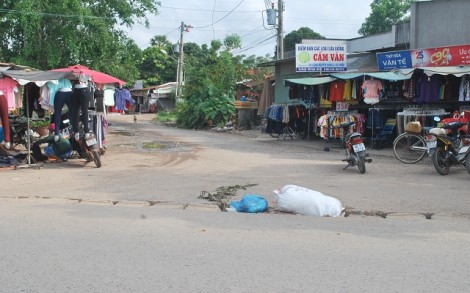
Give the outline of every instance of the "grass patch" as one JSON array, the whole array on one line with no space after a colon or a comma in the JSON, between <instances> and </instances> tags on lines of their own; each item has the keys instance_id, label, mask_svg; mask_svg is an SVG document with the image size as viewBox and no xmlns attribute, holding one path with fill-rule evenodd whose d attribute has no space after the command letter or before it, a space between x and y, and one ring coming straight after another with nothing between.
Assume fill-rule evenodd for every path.
<instances>
[{"instance_id":1,"label":"grass patch","mask_svg":"<svg viewBox=\"0 0 470 293\"><path fill-rule=\"evenodd\" d=\"M165 147L164 145L158 143L150 142L145 142L142 144L142 148L147 149L161 149Z\"/></svg>"},{"instance_id":2,"label":"grass patch","mask_svg":"<svg viewBox=\"0 0 470 293\"><path fill-rule=\"evenodd\" d=\"M172 122L176 121L177 118L176 111L161 111L156 114L156 121L159 122Z\"/></svg>"}]
</instances>

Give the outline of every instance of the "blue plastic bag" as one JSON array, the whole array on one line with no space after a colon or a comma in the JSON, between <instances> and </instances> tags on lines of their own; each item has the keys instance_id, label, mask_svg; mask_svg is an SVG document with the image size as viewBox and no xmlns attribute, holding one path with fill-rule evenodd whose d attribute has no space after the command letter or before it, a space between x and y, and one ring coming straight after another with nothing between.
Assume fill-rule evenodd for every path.
<instances>
[{"instance_id":1,"label":"blue plastic bag","mask_svg":"<svg viewBox=\"0 0 470 293\"><path fill-rule=\"evenodd\" d=\"M232 201L230 202L230 206L236 210L237 212L254 213L258 213L265 212L268 208L268 203L266 199L261 196L257 195L251 195L250 194L243 196L243 198L239 201Z\"/></svg>"}]
</instances>

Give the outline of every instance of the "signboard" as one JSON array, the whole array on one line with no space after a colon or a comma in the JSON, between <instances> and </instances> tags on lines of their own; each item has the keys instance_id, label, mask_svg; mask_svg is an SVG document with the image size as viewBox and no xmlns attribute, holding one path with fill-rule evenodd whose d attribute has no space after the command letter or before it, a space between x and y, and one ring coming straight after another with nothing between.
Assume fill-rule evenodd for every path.
<instances>
[{"instance_id":1,"label":"signboard","mask_svg":"<svg viewBox=\"0 0 470 293\"><path fill-rule=\"evenodd\" d=\"M336 102L336 111L348 111L349 109L349 104L345 102Z\"/></svg>"},{"instance_id":2,"label":"signboard","mask_svg":"<svg viewBox=\"0 0 470 293\"><path fill-rule=\"evenodd\" d=\"M412 60L411 56L411 52L409 51L398 51L382 53L377 53L377 61L379 70L387 70L396 69L409 68L413 68Z\"/></svg>"},{"instance_id":3,"label":"signboard","mask_svg":"<svg viewBox=\"0 0 470 293\"><path fill-rule=\"evenodd\" d=\"M413 67L423 67L446 66L451 66L470 65L470 45L461 45L457 46L452 46L435 48L415 50L411 50L411 54Z\"/></svg>"},{"instance_id":4,"label":"signboard","mask_svg":"<svg viewBox=\"0 0 470 293\"><path fill-rule=\"evenodd\" d=\"M388 52L382 53L377 53L377 61L379 70L387 70L405 68L427 67L460 66L470 65L470 44L468 45L451 46L445 47L433 48L413 50Z\"/></svg>"},{"instance_id":5,"label":"signboard","mask_svg":"<svg viewBox=\"0 0 470 293\"><path fill-rule=\"evenodd\" d=\"M347 70L346 47L346 42L340 41L342 42L332 42L328 44L321 43L317 44L296 44L296 72L332 72L345 71Z\"/></svg>"}]
</instances>

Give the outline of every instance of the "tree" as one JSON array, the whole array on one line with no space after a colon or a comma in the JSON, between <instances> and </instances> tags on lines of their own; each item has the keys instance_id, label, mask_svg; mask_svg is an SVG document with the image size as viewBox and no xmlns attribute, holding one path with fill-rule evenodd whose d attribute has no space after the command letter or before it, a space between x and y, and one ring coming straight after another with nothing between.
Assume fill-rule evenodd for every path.
<instances>
[{"instance_id":1,"label":"tree","mask_svg":"<svg viewBox=\"0 0 470 293\"><path fill-rule=\"evenodd\" d=\"M145 87L154 85L158 85L176 80L177 57L173 52L173 45L168 40L166 36L154 36L150 42L151 46L143 50L143 54L142 61L137 66L140 73L140 79L142 79Z\"/></svg>"},{"instance_id":2,"label":"tree","mask_svg":"<svg viewBox=\"0 0 470 293\"><path fill-rule=\"evenodd\" d=\"M231 117L235 112L234 102L235 98L235 89L237 81L241 80L246 72L239 56L233 56L230 50L240 46L239 36L231 35L225 38L223 42L219 40L213 40L210 47L203 45L201 48L199 58L194 55L185 64L186 77L184 91L185 99L177 105L178 109L178 115L177 122L180 127L189 128L201 128L213 125L224 125Z\"/></svg>"},{"instance_id":3,"label":"tree","mask_svg":"<svg viewBox=\"0 0 470 293\"><path fill-rule=\"evenodd\" d=\"M302 27L297 30L289 33L285 36L284 41L284 50L286 51L295 50L295 44L297 44L301 43L302 39L324 39L326 38L320 35L320 34L315 32L311 29L307 27Z\"/></svg>"},{"instance_id":4,"label":"tree","mask_svg":"<svg viewBox=\"0 0 470 293\"><path fill-rule=\"evenodd\" d=\"M0 17L2 21L0 25L0 55L5 61L30 66L44 70L65 66L78 63L89 66L96 70L100 70L127 80L137 73L134 63L133 58L140 58L138 48L117 25L124 25L130 27L136 22L142 22L148 26L146 15L158 12L159 1L153 0L113 1L79 0L6 0L1 4Z\"/></svg>"},{"instance_id":5,"label":"tree","mask_svg":"<svg viewBox=\"0 0 470 293\"><path fill-rule=\"evenodd\" d=\"M241 48L241 40L240 36L236 35L237 34L233 34L228 36L224 39L224 46L227 51L231 51L234 49Z\"/></svg>"},{"instance_id":6,"label":"tree","mask_svg":"<svg viewBox=\"0 0 470 293\"><path fill-rule=\"evenodd\" d=\"M406 20L410 17L407 15L411 8L411 4L412 0L374 0L371 4L371 13L366 19L359 30L358 33L362 35L368 35L386 32L391 31L393 25L400 21Z\"/></svg>"}]
</instances>

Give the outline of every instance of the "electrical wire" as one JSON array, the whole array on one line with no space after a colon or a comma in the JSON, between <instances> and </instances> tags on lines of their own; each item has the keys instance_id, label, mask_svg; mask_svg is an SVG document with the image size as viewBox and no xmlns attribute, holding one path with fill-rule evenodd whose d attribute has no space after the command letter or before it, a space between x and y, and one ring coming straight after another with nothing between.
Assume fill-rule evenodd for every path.
<instances>
[{"instance_id":1,"label":"electrical wire","mask_svg":"<svg viewBox=\"0 0 470 293\"><path fill-rule=\"evenodd\" d=\"M36 16L48 16L53 17L74 18L80 18L101 19L105 19L112 20L115 18L109 17L105 17L86 15L79 15L63 14L51 13L39 12L25 11L10 9L0 9L0 12L31 15Z\"/></svg>"},{"instance_id":2,"label":"electrical wire","mask_svg":"<svg viewBox=\"0 0 470 293\"><path fill-rule=\"evenodd\" d=\"M277 37L276 35L272 35L262 40L257 41L247 45L248 46L243 47L240 49L234 52L235 54L239 54L246 51L250 50L254 48L258 48L260 46L264 44L268 44L267 42Z\"/></svg>"},{"instance_id":3,"label":"electrical wire","mask_svg":"<svg viewBox=\"0 0 470 293\"><path fill-rule=\"evenodd\" d=\"M169 6L159 6L162 8L178 10L198 11L200 11L212 12L213 11L212 9L208 9L190 8L173 7ZM215 10L215 12L225 13L229 12L233 12L230 10L231 11L223 10ZM255 12L259 12L257 11L243 11L241 10L236 12L240 13Z\"/></svg>"},{"instance_id":4,"label":"electrical wire","mask_svg":"<svg viewBox=\"0 0 470 293\"><path fill-rule=\"evenodd\" d=\"M213 39L215 39L214 21L214 17L215 9L217 1L218 0L214 0L214 3L213 8L211 21L212 23Z\"/></svg>"},{"instance_id":5,"label":"electrical wire","mask_svg":"<svg viewBox=\"0 0 470 293\"><path fill-rule=\"evenodd\" d=\"M212 22L212 24L206 26L198 27L194 27L194 29L197 29L209 27L215 24L216 24L227 17L229 15L245 1L246 0L241 0L235 7L224 16L215 22Z\"/></svg>"}]
</instances>

